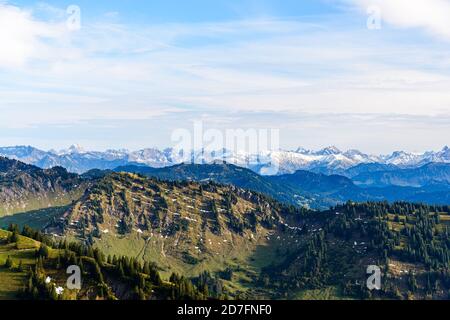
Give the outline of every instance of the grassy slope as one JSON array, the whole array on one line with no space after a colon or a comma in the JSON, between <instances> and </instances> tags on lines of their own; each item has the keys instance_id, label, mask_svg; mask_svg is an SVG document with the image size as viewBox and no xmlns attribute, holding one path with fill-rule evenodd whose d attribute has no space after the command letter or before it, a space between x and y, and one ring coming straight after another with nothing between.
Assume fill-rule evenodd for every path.
<instances>
[{"instance_id":1,"label":"grassy slope","mask_svg":"<svg viewBox=\"0 0 450 320\"><path fill-rule=\"evenodd\" d=\"M0 300L6 300L15 299L17 293L23 286L26 280L26 272L21 272L11 271L3 267L4 263L9 255L17 267L21 260L25 268L34 264L35 260L35 250L39 247L39 243L31 239L20 236L18 244L5 244L4 241L8 236L10 232L0 230Z\"/></svg>"},{"instance_id":2,"label":"grassy slope","mask_svg":"<svg viewBox=\"0 0 450 320\"><path fill-rule=\"evenodd\" d=\"M327 287L322 289L308 290L301 291L291 298L298 300L339 300L344 299L338 289L334 287Z\"/></svg>"},{"instance_id":3,"label":"grassy slope","mask_svg":"<svg viewBox=\"0 0 450 320\"><path fill-rule=\"evenodd\" d=\"M223 210L223 196L224 188L220 187L218 193L214 193L204 190L202 195L199 194L198 185L194 184L187 187L172 187L163 182L158 183L161 190L156 194L149 196L144 190L150 190L145 179L132 175L123 175L123 178L133 183L125 188L117 178L112 181L115 190L125 190L127 199L130 199L127 206L131 211L136 213L145 211L151 217L156 210L152 204L155 199L162 198L166 200L168 207L164 212L162 220L174 221L180 224L183 219L193 219L186 230L167 237L167 231L162 227L145 230L139 235L135 225L130 234L120 235L117 231L117 215L105 214L99 228L102 232L101 239L94 238L96 246L106 254L115 255L126 255L157 263L161 270L162 275L168 277L173 271L189 276L196 276L206 270L213 272L219 272L224 270L228 267L236 268L241 265L247 271L242 275L243 281L247 283L249 278L256 277L262 267L285 258L276 256L277 246L293 246L297 244L287 235L281 235L278 241L275 236L269 241L270 233L280 231L275 229L270 231L259 226L257 232L246 231L241 235L231 232L227 226L226 215L222 214L220 219L223 231L220 235L213 234L210 229L204 227L203 223L213 224L215 220L209 218L204 222L205 210L209 210L208 205L209 201L215 201L219 210ZM120 194L115 193L114 197L98 193L92 196L102 207L102 212L121 212L117 203L120 199ZM71 222L80 220L86 215L85 210L92 203L85 199L74 205L70 216ZM255 204L240 198L234 206L234 214L239 217L255 209ZM112 201L116 201L113 207Z\"/></svg>"},{"instance_id":4,"label":"grassy slope","mask_svg":"<svg viewBox=\"0 0 450 320\"><path fill-rule=\"evenodd\" d=\"M0 229L0 300L14 300L18 299L18 293L26 285L28 277L27 274L29 268L34 266L36 261L35 253L41 243L27 237L19 236L19 242L11 244L6 244L6 240L10 232ZM61 253L59 249L53 249L49 248L49 264L45 266L46 275L50 277L55 285L64 287L67 280L67 275L64 269L56 269L52 267L55 260ZM72 290L65 289L62 298L65 300L73 300L80 296L84 298L89 294L92 280L89 278L83 280L83 289L79 292ZM3 266L9 255L13 262L12 270L7 269ZM24 271L20 272L16 269L21 261ZM83 257L84 261L92 258Z\"/></svg>"},{"instance_id":5,"label":"grassy slope","mask_svg":"<svg viewBox=\"0 0 450 320\"><path fill-rule=\"evenodd\" d=\"M166 233L163 227L146 230L140 235L135 228L125 236L118 234L116 230L117 216L110 214L104 214L105 221L99 225L100 229L109 233L102 234L101 239L95 239L95 245L107 254L126 255L157 263L166 279L173 272L193 277L206 270L216 274L230 266L234 271L233 281L224 281L232 293L245 293L254 294L257 289L254 285L261 269L269 265L282 262L285 257L282 252L287 248L297 249L296 240L300 242L305 239L293 238L288 234L283 234L275 230L275 235L270 235L268 230L260 229L255 233L247 231L239 237L223 228L223 234L217 235L211 233L199 223L191 221L182 235L185 239L177 240L180 232L167 238L162 235ZM208 210L208 201L216 200L218 210L223 210L220 192L213 193L205 190L200 194L194 183L188 187L171 186L161 183L161 190L148 195L143 191L141 177L131 176L133 180L130 186L120 185L118 181L113 181L117 190L125 190L131 212L141 212L150 206L149 213L154 212L153 199L164 198L168 204L163 216L168 217L170 221L179 221L180 217L190 217L200 221L204 210ZM327 238L331 264L338 269L344 269L348 274L366 277L363 267L376 262L375 257L362 250L362 242L368 243L370 239L357 236L346 240L332 237ZM336 288L327 287L316 290L297 290L290 297L300 299L334 299L341 298ZM102 208L102 212L111 212L114 207L112 199L119 199L119 194L107 199L104 192L95 195ZM252 210L253 203L240 198L235 207L235 214L240 215ZM404 223L396 222L395 214L388 214L386 219L390 229L399 232L405 227ZM391 257L392 270L410 270L412 267ZM82 201L74 210L73 220L78 219L86 214ZM437 228L450 224L450 216L440 213L441 223ZM32 217L38 218L42 213L37 212L22 216L23 222ZM194 263L185 260L183 254L190 257ZM58 212L49 213L49 217L57 216ZM215 222L208 218L205 223L210 224ZM399 215L399 220L404 221L406 217ZM270 297L271 292L267 292L263 297ZM311 228L318 228L313 221ZM405 245L403 238L399 248ZM354 242L361 243L354 247ZM74 233L71 241L76 239ZM401 276L400 272L394 276Z\"/></svg>"},{"instance_id":6,"label":"grassy slope","mask_svg":"<svg viewBox=\"0 0 450 320\"><path fill-rule=\"evenodd\" d=\"M233 281L225 281L225 286L231 294L242 293L255 296L257 287L254 285L262 268L274 263L284 260L283 249L296 245L294 241L286 237L270 237L270 241L264 238L254 243L245 243L240 239L234 238L235 243L231 246L219 245L221 238L210 233L207 239L212 239L212 244L209 249L211 253L205 255L193 253L195 244L186 247L186 252L190 252L199 262L195 264L190 264L178 258L175 252L171 252L173 245L170 240L153 237L148 241L144 240L144 236L135 233L124 237L113 235L103 235L101 239L96 241L95 246L105 253L119 256L125 254L132 257L137 257L145 261L155 262L161 268L160 273L163 278L168 279L173 271L191 277L197 276L202 272L206 270L214 274L223 271L228 267L234 270ZM270 298L270 291L263 295L257 294L261 298ZM164 244L165 255L161 253Z\"/></svg>"}]
</instances>

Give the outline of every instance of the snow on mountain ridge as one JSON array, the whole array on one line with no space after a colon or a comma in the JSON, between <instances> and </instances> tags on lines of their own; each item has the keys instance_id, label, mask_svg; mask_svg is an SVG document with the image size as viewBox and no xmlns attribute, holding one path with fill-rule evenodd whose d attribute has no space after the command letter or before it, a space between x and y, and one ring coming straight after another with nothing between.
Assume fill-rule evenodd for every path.
<instances>
[{"instance_id":1,"label":"snow on mountain ridge","mask_svg":"<svg viewBox=\"0 0 450 320\"><path fill-rule=\"evenodd\" d=\"M221 159L236 165L248 168L260 173L265 172L272 172L266 167L276 164L278 173L292 173L298 170L309 170L326 173L338 173L356 165L369 163L390 164L405 168L418 166L433 162L439 162L450 163L450 149L446 146L440 151L435 152L429 151L421 154L396 151L389 155L369 155L357 150L349 150L344 152L335 147L328 147L318 151L313 151L302 148L292 151L279 150L275 151L267 151L256 154L250 154L243 152L232 152L224 149L213 152L208 152L201 150L186 154L181 150L170 148L162 150L155 148L148 148L135 151L122 150L92 151L87 151L78 145L74 145L60 152L51 151L47 152L30 146L0 147L0 155L46 168L59 165L65 167L71 171L81 173L94 168L113 169L119 165L130 163L138 163L155 167L163 167L175 165L184 162L190 162L193 158L196 163L211 163Z\"/></svg>"},{"instance_id":2,"label":"snow on mountain ridge","mask_svg":"<svg viewBox=\"0 0 450 320\"><path fill-rule=\"evenodd\" d=\"M328 146L330 147L327 147L314 153L314 154L319 155L337 155L343 153L337 147L333 146Z\"/></svg>"}]
</instances>

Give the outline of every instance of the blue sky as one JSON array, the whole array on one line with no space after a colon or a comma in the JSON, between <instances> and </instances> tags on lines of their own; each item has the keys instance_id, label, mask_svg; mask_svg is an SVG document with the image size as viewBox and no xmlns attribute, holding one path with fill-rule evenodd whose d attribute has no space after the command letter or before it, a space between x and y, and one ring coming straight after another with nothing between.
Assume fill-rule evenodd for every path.
<instances>
[{"instance_id":1,"label":"blue sky","mask_svg":"<svg viewBox=\"0 0 450 320\"><path fill-rule=\"evenodd\" d=\"M336 12L340 11L338 6L324 5L322 1L312 0L285 0L281 1L271 0L192 0L188 1L170 0L163 1L157 0L134 0L130 1L116 0L102 0L94 1L85 0L81 1L47 1L46 3L56 7L64 8L70 5L75 4L84 9L84 17L94 22L100 16L106 13L119 13L122 21L129 23L189 23L219 21L226 21L265 16L271 16L295 18L307 15L317 15ZM25 0L27 1L12 1L9 3L24 7L34 7L40 2Z\"/></svg>"},{"instance_id":2,"label":"blue sky","mask_svg":"<svg viewBox=\"0 0 450 320\"><path fill-rule=\"evenodd\" d=\"M448 143L450 128L450 0L302 0L258 0L114 1L0 1L0 113L0 145L32 145L45 149L60 149L77 142L88 149L162 147L171 146L171 132L181 128L191 129L194 121L203 120L206 127L222 130L237 128L280 128L281 147L292 150L300 146L316 149L333 144L343 149L357 148L367 152L386 153L399 149L411 151L437 150ZM70 30L67 25L69 5L77 5L81 11L81 30ZM381 29L368 30L367 22L374 8L380 13Z\"/></svg>"}]
</instances>

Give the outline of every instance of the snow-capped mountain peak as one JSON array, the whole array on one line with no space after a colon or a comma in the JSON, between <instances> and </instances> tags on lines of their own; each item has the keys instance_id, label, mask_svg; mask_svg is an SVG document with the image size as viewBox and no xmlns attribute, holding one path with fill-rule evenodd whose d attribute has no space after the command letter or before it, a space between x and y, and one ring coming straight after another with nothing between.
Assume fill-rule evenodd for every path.
<instances>
[{"instance_id":1,"label":"snow-capped mountain peak","mask_svg":"<svg viewBox=\"0 0 450 320\"><path fill-rule=\"evenodd\" d=\"M384 158L386 164L391 164L401 166L409 166L417 164L421 160L421 156L416 154L410 153L403 151L396 151L389 155Z\"/></svg>"},{"instance_id":2,"label":"snow-capped mountain peak","mask_svg":"<svg viewBox=\"0 0 450 320\"><path fill-rule=\"evenodd\" d=\"M69 147L69 148L65 150L62 150L58 153L62 155L65 154L81 154L86 153L86 152L83 147L82 147L78 144L74 144Z\"/></svg>"},{"instance_id":3,"label":"snow-capped mountain peak","mask_svg":"<svg viewBox=\"0 0 450 320\"><path fill-rule=\"evenodd\" d=\"M243 152L233 152L229 150L219 150L215 152L203 150L194 151L178 150L170 148L162 150L155 148L149 148L136 151L120 150L108 150L104 152L90 151L88 152L78 145L74 145L60 152L51 151L47 152L32 147L22 146L0 148L0 155L45 168L56 166L62 166L73 172L83 173L91 169L113 169L119 166L135 163L139 163L153 167L166 167L193 160L197 163L212 163L217 160L226 162L251 169L259 173L266 172L275 172L279 174L290 173L300 170L307 170L329 174L340 174L344 171L360 164L386 164L406 168L417 167L429 163L450 163L450 149L446 146L440 151L435 152L431 151L419 154L402 151L396 151L389 155L379 156L366 154L358 150L349 150L344 152L335 147L328 147L318 151L311 151L300 147L295 151L278 150L274 151L266 151L256 154L250 154ZM275 164L278 170L265 170Z\"/></svg>"},{"instance_id":4,"label":"snow-capped mountain peak","mask_svg":"<svg viewBox=\"0 0 450 320\"><path fill-rule=\"evenodd\" d=\"M334 146L330 146L325 148L321 150L320 150L315 153L317 155L335 155L343 153L336 147Z\"/></svg>"},{"instance_id":5,"label":"snow-capped mountain peak","mask_svg":"<svg viewBox=\"0 0 450 320\"><path fill-rule=\"evenodd\" d=\"M312 152L311 150L301 147L300 147L294 152L304 154L311 154Z\"/></svg>"}]
</instances>

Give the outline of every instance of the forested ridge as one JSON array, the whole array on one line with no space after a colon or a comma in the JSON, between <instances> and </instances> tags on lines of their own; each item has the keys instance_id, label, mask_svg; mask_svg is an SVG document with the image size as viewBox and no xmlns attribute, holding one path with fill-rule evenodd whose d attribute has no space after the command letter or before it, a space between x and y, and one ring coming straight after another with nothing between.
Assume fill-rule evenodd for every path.
<instances>
[{"instance_id":1,"label":"forested ridge","mask_svg":"<svg viewBox=\"0 0 450 320\"><path fill-rule=\"evenodd\" d=\"M235 275L244 271L236 266L223 267L221 271L204 271L195 276L174 272L169 276L160 276L161 269L157 263L123 255L106 255L100 250L84 242L70 242L64 239L58 240L27 227L21 230L16 226L11 226L2 241L2 246L20 246L24 239L34 239L31 263L9 257L1 263L1 269L25 274L23 284L15 297L26 299L188 299L249 299L262 296L285 299L302 298L306 293L332 291L331 298L358 299L448 299L450 291L449 254L450 242L448 235L450 219L449 206L430 206L421 204L376 202L358 203L349 202L322 212L297 212L295 217L298 227L289 234L299 246L278 246L276 258L264 268L244 290L231 290L230 282L242 286L241 279ZM80 291L67 290L58 294L56 286L62 286L66 268L71 265L80 265L85 283ZM366 270L369 265L379 266L382 271L382 290L369 290L366 285ZM45 281L48 276L55 280L49 283Z\"/></svg>"},{"instance_id":2,"label":"forested ridge","mask_svg":"<svg viewBox=\"0 0 450 320\"><path fill-rule=\"evenodd\" d=\"M430 206L421 204L376 202L360 203L347 203L306 218L304 224L304 243L296 253L286 252L290 256L283 263L265 268L260 281L272 284L283 295L288 295L302 288L319 289L331 286L335 287L342 296L364 299L371 298L385 298L402 299L427 298L446 299L450 297L449 251L450 247L449 231L450 215L449 206ZM382 269L382 290L378 291L367 290L365 273L367 265L376 265ZM305 229L313 230L311 236Z\"/></svg>"}]
</instances>

